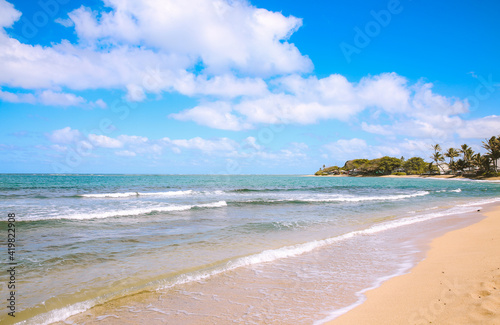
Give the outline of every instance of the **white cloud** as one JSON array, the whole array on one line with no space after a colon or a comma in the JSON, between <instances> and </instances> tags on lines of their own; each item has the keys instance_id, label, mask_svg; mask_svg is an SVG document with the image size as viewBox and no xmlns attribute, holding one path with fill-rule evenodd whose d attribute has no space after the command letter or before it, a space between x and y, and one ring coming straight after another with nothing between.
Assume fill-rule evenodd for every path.
<instances>
[{"instance_id":1,"label":"white cloud","mask_svg":"<svg viewBox=\"0 0 500 325\"><path fill-rule=\"evenodd\" d=\"M237 147L237 143L233 140L226 138L220 138L216 140L208 140L198 137L190 139L178 139L172 140L168 138L163 138L162 140L164 143L172 145L179 148L200 150L204 152L225 151L234 151Z\"/></svg>"},{"instance_id":2,"label":"white cloud","mask_svg":"<svg viewBox=\"0 0 500 325\"><path fill-rule=\"evenodd\" d=\"M324 146L333 156L338 157L344 159L350 159L354 153L360 153L366 150L368 146L365 140L357 138L347 140L345 139L340 139L335 142L324 145Z\"/></svg>"},{"instance_id":3,"label":"white cloud","mask_svg":"<svg viewBox=\"0 0 500 325\"><path fill-rule=\"evenodd\" d=\"M191 121L214 128L230 130L240 130L252 128L258 123L281 124L293 123L300 124L313 124L322 120L333 119L347 121L368 108L374 108L402 121L429 124L423 129L427 134L446 125L447 131L460 123L458 116L451 116L467 112L468 102L432 93L432 84L417 83L416 85L409 85L406 79L394 73L385 73L377 76L363 78L359 83L350 82L342 75L334 75L321 79L313 76L306 78L296 75L279 78L274 81L275 88L258 97L245 97L238 102L221 101L204 104L169 116L184 121ZM365 124L361 125L366 132L388 135L395 132L395 128L385 128L381 126Z\"/></svg>"},{"instance_id":4,"label":"white cloud","mask_svg":"<svg viewBox=\"0 0 500 325\"><path fill-rule=\"evenodd\" d=\"M93 12L85 6L68 13L71 25L68 20L57 20L64 25L75 29L80 44L72 44L67 41L47 46L23 44L4 33L0 33L0 84L27 89L51 89L55 87L77 90L108 88L127 89L127 99L134 101L144 100L149 92L175 91L191 96L199 94L232 98L243 95L255 96L264 92L268 85L260 78L290 73L311 71L312 63L307 57L302 55L293 44L287 43L287 38L301 26L301 20L294 17L285 17L280 13L254 7L244 0L225 1L219 0L197 0L193 3L180 0L115 1L105 1L105 5L111 7L101 12ZM0 25L9 26L21 16L10 3L0 0L1 8ZM47 92L44 96L46 101L67 102L71 105L81 100L77 97L53 99L54 95ZM199 66L203 67L202 71L195 69Z\"/></svg>"},{"instance_id":5,"label":"white cloud","mask_svg":"<svg viewBox=\"0 0 500 325\"><path fill-rule=\"evenodd\" d=\"M126 144L133 145L139 145L139 146L147 143L149 139L147 137L137 136L120 135L117 139L121 142Z\"/></svg>"},{"instance_id":6,"label":"white cloud","mask_svg":"<svg viewBox=\"0 0 500 325\"><path fill-rule=\"evenodd\" d=\"M122 142L116 139L114 139L104 135L88 134L88 138L91 143L97 147L108 148L120 148L124 145L123 144Z\"/></svg>"},{"instance_id":7,"label":"white cloud","mask_svg":"<svg viewBox=\"0 0 500 325\"><path fill-rule=\"evenodd\" d=\"M193 121L198 124L218 129L236 131L248 129L252 128L252 124L242 121L242 119L231 113L231 107L229 103L221 102L207 104L206 106L201 105L197 107L174 114L170 114L169 117L183 121Z\"/></svg>"},{"instance_id":8,"label":"white cloud","mask_svg":"<svg viewBox=\"0 0 500 325\"><path fill-rule=\"evenodd\" d=\"M93 104L93 105L98 106L98 107L103 109L107 108L107 104L101 99L96 100Z\"/></svg>"},{"instance_id":9,"label":"white cloud","mask_svg":"<svg viewBox=\"0 0 500 325\"><path fill-rule=\"evenodd\" d=\"M243 95L248 96L255 96L265 94L267 91L267 85L261 78L237 78L232 75L226 74L209 78L206 76L196 76L192 74L187 74L182 78L178 78L173 87L178 91L184 94L193 96L197 94L206 95L212 95L231 98ZM159 85L161 79L156 79Z\"/></svg>"},{"instance_id":10,"label":"white cloud","mask_svg":"<svg viewBox=\"0 0 500 325\"><path fill-rule=\"evenodd\" d=\"M257 143L257 139L254 137L250 137L252 136L245 138L243 142L250 147L257 150L261 150L262 148L262 146Z\"/></svg>"},{"instance_id":11,"label":"white cloud","mask_svg":"<svg viewBox=\"0 0 500 325\"><path fill-rule=\"evenodd\" d=\"M39 104L49 106L60 106L64 107L73 106L93 107L97 106L101 108L105 108L108 106L101 98L94 102L88 103L83 97L74 95L75 94L60 92L55 92L51 90L38 91L34 93L14 93L0 90L0 100L13 103L20 103Z\"/></svg>"},{"instance_id":12,"label":"white cloud","mask_svg":"<svg viewBox=\"0 0 500 325\"><path fill-rule=\"evenodd\" d=\"M421 115L425 115L429 113L433 114L452 115L467 113L469 105L466 101L462 101L457 98L449 98L432 92L432 83L427 83L425 84L419 84L415 85L415 94L412 101L412 105L416 113Z\"/></svg>"},{"instance_id":13,"label":"white cloud","mask_svg":"<svg viewBox=\"0 0 500 325\"><path fill-rule=\"evenodd\" d=\"M298 29L302 23L300 19L293 17L285 17L279 13L253 7L245 1L227 1L197 0L188 2L181 0L145 0L141 1L129 0L110 0L106 4L113 9L109 12L92 12L89 8L82 7L73 11L69 15L81 40L92 44L98 42L116 42L132 45L143 44L152 48L159 48L162 52L173 53L190 57L196 60L201 59L209 71L218 73L235 69L252 74L257 73L267 75L271 74L309 71L312 66L309 59L301 55L295 46L286 42L290 35Z\"/></svg>"},{"instance_id":14,"label":"white cloud","mask_svg":"<svg viewBox=\"0 0 500 325\"><path fill-rule=\"evenodd\" d=\"M146 97L146 95L143 88L139 86L132 84L126 85L127 91L126 99L132 102L137 101L143 101Z\"/></svg>"},{"instance_id":15,"label":"white cloud","mask_svg":"<svg viewBox=\"0 0 500 325\"><path fill-rule=\"evenodd\" d=\"M56 143L67 144L75 142L82 137L80 131L71 129L70 127L65 127L65 128L53 131L52 133L47 135L48 138L51 142Z\"/></svg>"},{"instance_id":16,"label":"white cloud","mask_svg":"<svg viewBox=\"0 0 500 325\"><path fill-rule=\"evenodd\" d=\"M16 103L26 103L35 104L37 101L36 97L33 94L29 93L17 93L8 92L0 90L0 99L7 102Z\"/></svg>"},{"instance_id":17,"label":"white cloud","mask_svg":"<svg viewBox=\"0 0 500 325\"><path fill-rule=\"evenodd\" d=\"M492 136L500 136L500 116L492 115L481 118L473 120L465 121L463 127L457 129L458 135L462 138L469 138L482 139L489 138Z\"/></svg>"},{"instance_id":18,"label":"white cloud","mask_svg":"<svg viewBox=\"0 0 500 325\"><path fill-rule=\"evenodd\" d=\"M64 152L68 150L67 146L57 145L59 144L53 144L55 145L51 145L50 148L54 150L60 152Z\"/></svg>"},{"instance_id":19,"label":"white cloud","mask_svg":"<svg viewBox=\"0 0 500 325\"><path fill-rule=\"evenodd\" d=\"M54 92L50 90L44 90L38 97L39 102L44 105L59 106L78 106L83 104L87 101L81 97L77 96L73 94L65 93L60 93Z\"/></svg>"},{"instance_id":20,"label":"white cloud","mask_svg":"<svg viewBox=\"0 0 500 325\"><path fill-rule=\"evenodd\" d=\"M407 86L407 80L395 73L384 73L373 77L366 77L362 78L358 86L359 97L364 100L364 106L373 106L378 107L389 113L407 112L410 108L409 101L411 93Z\"/></svg>"},{"instance_id":21,"label":"white cloud","mask_svg":"<svg viewBox=\"0 0 500 325\"><path fill-rule=\"evenodd\" d=\"M21 17L21 12L17 11L12 4L3 0L0 0L0 27L11 27L14 23L16 21Z\"/></svg>"},{"instance_id":22,"label":"white cloud","mask_svg":"<svg viewBox=\"0 0 500 325\"><path fill-rule=\"evenodd\" d=\"M362 130L366 132L375 134L384 135L391 135L394 133L389 129L393 128L389 125L380 125L370 124L370 125L365 122L362 122L361 125Z\"/></svg>"}]
</instances>

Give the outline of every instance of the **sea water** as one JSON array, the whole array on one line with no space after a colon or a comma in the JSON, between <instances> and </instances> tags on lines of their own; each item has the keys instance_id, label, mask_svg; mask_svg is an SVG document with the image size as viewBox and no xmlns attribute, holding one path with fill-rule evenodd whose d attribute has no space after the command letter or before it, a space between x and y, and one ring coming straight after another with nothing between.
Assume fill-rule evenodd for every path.
<instances>
[{"instance_id":1,"label":"sea water","mask_svg":"<svg viewBox=\"0 0 500 325\"><path fill-rule=\"evenodd\" d=\"M147 175L0 175L0 196L3 214L0 224L3 269L8 270L7 214L16 213L16 318L9 316L6 302L0 315L0 324L47 324L59 322L70 324L270 324L319 324L348 310L363 300L363 292L391 276L404 273L423 257L421 244L432 235L477 221L480 216L476 211L487 204L500 201L500 183L461 180L390 178L272 176ZM1 272L0 298L4 303L9 296L9 273Z\"/></svg>"}]
</instances>

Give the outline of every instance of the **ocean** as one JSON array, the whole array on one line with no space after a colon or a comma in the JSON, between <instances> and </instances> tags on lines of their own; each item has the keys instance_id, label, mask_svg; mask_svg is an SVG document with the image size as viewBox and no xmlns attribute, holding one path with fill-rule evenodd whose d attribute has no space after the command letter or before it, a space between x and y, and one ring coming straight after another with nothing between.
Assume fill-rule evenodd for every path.
<instances>
[{"instance_id":1,"label":"ocean","mask_svg":"<svg viewBox=\"0 0 500 325\"><path fill-rule=\"evenodd\" d=\"M319 324L344 312L364 301L363 292L390 277L406 272L425 256L425 249L432 237L478 221L482 216L476 211L500 200L500 182L440 179L345 177L168 175L47 175L3 174L0 178L0 198L3 214L0 224L1 259L4 271L0 273L2 310L0 320L2 324L263 324ZM15 317L8 316L9 276L7 270L11 262L15 262ZM15 213L15 251L10 262L8 251L8 216Z\"/></svg>"}]
</instances>

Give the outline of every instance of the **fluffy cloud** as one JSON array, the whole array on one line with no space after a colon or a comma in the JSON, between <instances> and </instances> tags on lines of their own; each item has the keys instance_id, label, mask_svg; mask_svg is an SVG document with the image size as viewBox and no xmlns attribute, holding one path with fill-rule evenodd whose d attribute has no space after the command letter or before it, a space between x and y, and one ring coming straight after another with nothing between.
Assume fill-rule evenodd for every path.
<instances>
[{"instance_id":1,"label":"fluffy cloud","mask_svg":"<svg viewBox=\"0 0 500 325\"><path fill-rule=\"evenodd\" d=\"M10 92L0 90L0 99L7 102L16 103L26 103L35 104L37 101L37 99L33 94L29 93L18 93L18 94Z\"/></svg>"},{"instance_id":2,"label":"fluffy cloud","mask_svg":"<svg viewBox=\"0 0 500 325\"><path fill-rule=\"evenodd\" d=\"M388 136L393 134L393 131L390 130L392 126L387 125L383 125L367 124L366 122L362 122L361 125L362 130L366 132L376 134Z\"/></svg>"},{"instance_id":3,"label":"fluffy cloud","mask_svg":"<svg viewBox=\"0 0 500 325\"><path fill-rule=\"evenodd\" d=\"M123 144L122 142L116 139L103 135L89 134L88 137L89 141L95 146L97 147L108 148L120 148L124 145Z\"/></svg>"},{"instance_id":4,"label":"fluffy cloud","mask_svg":"<svg viewBox=\"0 0 500 325\"><path fill-rule=\"evenodd\" d=\"M147 137L137 136L121 135L116 139L122 143L128 144L131 145L136 145L140 146L145 144L148 143L149 139Z\"/></svg>"},{"instance_id":5,"label":"fluffy cloud","mask_svg":"<svg viewBox=\"0 0 500 325\"><path fill-rule=\"evenodd\" d=\"M21 16L21 12L17 11L12 4L5 1L0 1L0 27L11 27L15 21L17 21Z\"/></svg>"},{"instance_id":6,"label":"fluffy cloud","mask_svg":"<svg viewBox=\"0 0 500 325\"><path fill-rule=\"evenodd\" d=\"M51 90L47 90L33 93L14 93L0 90L0 99L7 102L16 103L41 104L41 105L66 107L73 106L79 106L91 108L95 107L106 108L107 105L101 98L94 102L88 102L83 97L72 94L71 93L55 92Z\"/></svg>"},{"instance_id":7,"label":"fluffy cloud","mask_svg":"<svg viewBox=\"0 0 500 325\"><path fill-rule=\"evenodd\" d=\"M60 106L79 106L87 101L81 97L66 93L60 93L54 92L50 90L46 90L39 95L38 99L43 105Z\"/></svg>"},{"instance_id":8,"label":"fluffy cloud","mask_svg":"<svg viewBox=\"0 0 500 325\"><path fill-rule=\"evenodd\" d=\"M226 138L222 138L215 140L208 140L198 137L190 139L175 139L163 138L162 140L164 143L178 148L199 150L203 152L226 151L234 151L237 147L237 143L230 139Z\"/></svg>"},{"instance_id":9,"label":"fluffy cloud","mask_svg":"<svg viewBox=\"0 0 500 325\"><path fill-rule=\"evenodd\" d=\"M48 139L53 143L66 144L72 143L76 141L81 138L81 134L80 131L72 129L69 127L65 127L65 128L53 131L52 133L47 135Z\"/></svg>"},{"instance_id":10,"label":"fluffy cloud","mask_svg":"<svg viewBox=\"0 0 500 325\"><path fill-rule=\"evenodd\" d=\"M232 113L232 109L229 103L220 102L206 104L194 108L180 112L181 113L170 114L169 117L183 121L192 121L198 124L218 129L237 131L253 128L251 124L243 121L241 118Z\"/></svg>"},{"instance_id":11,"label":"fluffy cloud","mask_svg":"<svg viewBox=\"0 0 500 325\"><path fill-rule=\"evenodd\" d=\"M483 139L488 138L492 136L496 136L500 135L500 116L493 115L473 120L463 122L463 127L457 129L457 132L461 138L470 138Z\"/></svg>"},{"instance_id":12,"label":"fluffy cloud","mask_svg":"<svg viewBox=\"0 0 500 325\"><path fill-rule=\"evenodd\" d=\"M27 89L51 89L55 87L76 90L107 88L115 88L127 90L127 99L134 101L144 100L148 93L159 93L163 91L174 91L191 96L199 94L226 97L262 94L268 85L260 78L282 74L311 71L312 62L300 53L294 45L286 41L301 25L301 20L292 16L286 17L280 13L254 7L245 1L197 0L193 3L180 0L149 0L137 1L127 0L123 1L105 1L106 10L97 12L83 6L69 13L69 20L57 20L65 26L75 29L80 43L75 45L66 41L46 47L21 43L4 32L0 32L0 84ZM0 0L0 26L7 27L20 18L20 13L4 0ZM82 101L77 96L69 97L65 94L54 100L54 94L46 93L44 101L71 104Z\"/></svg>"},{"instance_id":13,"label":"fluffy cloud","mask_svg":"<svg viewBox=\"0 0 500 325\"><path fill-rule=\"evenodd\" d=\"M166 53L174 53L188 57L195 61L200 60L204 63L206 69L217 74L235 69L245 73L269 75L310 70L312 66L310 60L300 54L295 46L286 42L290 35L302 25L301 20L292 16L286 17L279 13L253 7L245 1L197 0L188 2L181 0L145 0L141 1L127 0L110 0L105 3L113 10L106 12L94 12L84 6L68 14L82 42L93 44L98 43L121 43L133 45L143 44L151 48L157 48Z\"/></svg>"},{"instance_id":14,"label":"fluffy cloud","mask_svg":"<svg viewBox=\"0 0 500 325\"><path fill-rule=\"evenodd\" d=\"M448 133L461 124L461 119L454 115L468 112L468 102L455 98L450 98L433 93L431 83L418 83L410 86L406 79L394 73L385 73L376 76L362 78L359 83L351 82L341 75L332 75L322 79L293 75L279 78L274 81L274 89L259 97L246 97L236 102L222 101L200 105L169 116L182 121L190 120L209 127L230 130L243 130L251 128L260 123L277 124L313 124L322 120L333 119L347 121L368 108L396 117L403 122L390 127L363 123L361 128L367 132L387 135L402 131L404 135L409 130L421 136L428 136L429 134Z\"/></svg>"},{"instance_id":15,"label":"fluffy cloud","mask_svg":"<svg viewBox=\"0 0 500 325\"><path fill-rule=\"evenodd\" d=\"M362 100L365 107L374 106L380 108L389 113L397 113L406 112L410 109L409 100L411 96L411 92L407 85L408 81L404 77L400 76L395 73L387 73L371 77L366 77L362 78L358 86L358 96Z\"/></svg>"},{"instance_id":16,"label":"fluffy cloud","mask_svg":"<svg viewBox=\"0 0 500 325\"><path fill-rule=\"evenodd\" d=\"M107 150L117 156L126 157L133 157L141 155L158 158L163 154L165 149L169 149L176 154L187 154L200 153L212 157L221 157L233 159L245 159L246 163L251 159L278 160L282 162L292 159L307 159L306 151L310 148L304 143L293 143L282 149L271 151L254 137L250 136L238 142L226 137L210 139L198 137L187 139L173 139L166 137L159 139L151 139L142 136L128 135L121 135L114 137L102 135L90 134L85 137L80 131L68 127L52 132L46 136L53 144L47 147L58 152L65 152L69 150L80 150L87 156L92 154L92 149Z\"/></svg>"}]
</instances>

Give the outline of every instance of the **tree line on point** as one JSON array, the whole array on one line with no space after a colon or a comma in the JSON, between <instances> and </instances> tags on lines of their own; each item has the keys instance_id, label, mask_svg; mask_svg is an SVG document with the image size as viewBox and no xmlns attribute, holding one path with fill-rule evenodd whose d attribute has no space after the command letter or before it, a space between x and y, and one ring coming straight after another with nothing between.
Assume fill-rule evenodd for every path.
<instances>
[{"instance_id":1,"label":"tree line on point","mask_svg":"<svg viewBox=\"0 0 500 325\"><path fill-rule=\"evenodd\" d=\"M430 157L432 161L427 163L420 157L413 157L407 160L403 157L397 158L386 156L372 160L366 159L356 159L347 161L343 167L334 166L328 167L324 166L314 175L337 175L341 174L354 175L386 175L390 174L401 175L446 174L459 175L465 175L474 177L481 176L499 176L498 169L498 160L500 160L500 136L494 136L482 142L482 147L487 150L485 154L475 153L473 149L464 143L460 148L449 148L443 152L439 144L432 145L433 153ZM445 157L450 159L445 163Z\"/></svg>"}]
</instances>

